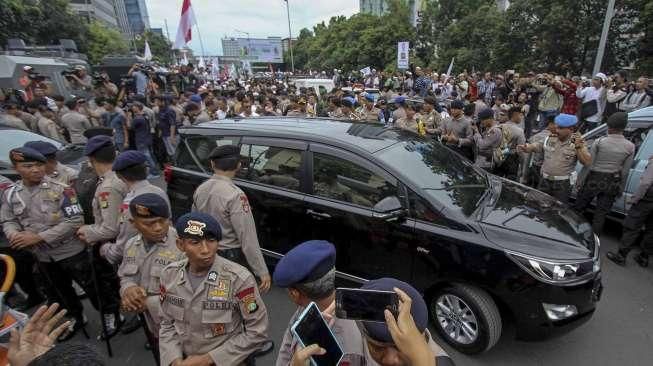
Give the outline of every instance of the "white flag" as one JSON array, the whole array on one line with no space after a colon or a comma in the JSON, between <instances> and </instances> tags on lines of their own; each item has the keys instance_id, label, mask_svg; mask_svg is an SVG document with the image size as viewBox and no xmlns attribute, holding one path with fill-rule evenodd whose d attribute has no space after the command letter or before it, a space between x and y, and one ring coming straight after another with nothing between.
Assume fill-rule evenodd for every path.
<instances>
[{"instance_id":1,"label":"white flag","mask_svg":"<svg viewBox=\"0 0 653 366\"><path fill-rule=\"evenodd\" d=\"M369 67L366 67L360 70L361 73L365 76L369 75L370 73L371 75L371 67L367 66Z\"/></svg>"},{"instance_id":2,"label":"white flag","mask_svg":"<svg viewBox=\"0 0 653 366\"><path fill-rule=\"evenodd\" d=\"M219 78L220 71L219 68L219 60L217 57L212 60L211 71L211 73L213 80L218 80Z\"/></svg>"},{"instance_id":3,"label":"white flag","mask_svg":"<svg viewBox=\"0 0 653 366\"><path fill-rule=\"evenodd\" d=\"M188 61L186 53L184 51L183 55L183 59L182 57L181 64L184 65L188 65L189 62Z\"/></svg>"},{"instance_id":4,"label":"white flag","mask_svg":"<svg viewBox=\"0 0 653 366\"><path fill-rule=\"evenodd\" d=\"M149 44L146 39L144 49L144 55L143 57L145 61L149 61L152 60L152 55L151 50Z\"/></svg>"},{"instance_id":5,"label":"white flag","mask_svg":"<svg viewBox=\"0 0 653 366\"><path fill-rule=\"evenodd\" d=\"M452 71L454 62L454 59L453 56L451 62L449 66L446 74L448 78L450 76Z\"/></svg>"},{"instance_id":6,"label":"white flag","mask_svg":"<svg viewBox=\"0 0 653 366\"><path fill-rule=\"evenodd\" d=\"M200 56L199 59L197 67L200 68L205 68L206 66L205 62L202 56Z\"/></svg>"},{"instance_id":7,"label":"white flag","mask_svg":"<svg viewBox=\"0 0 653 366\"><path fill-rule=\"evenodd\" d=\"M186 44L191 41L192 37L192 26L197 24L194 15L191 4L191 0L184 0L182 5L181 16L177 32L175 43L172 49L183 49Z\"/></svg>"}]
</instances>

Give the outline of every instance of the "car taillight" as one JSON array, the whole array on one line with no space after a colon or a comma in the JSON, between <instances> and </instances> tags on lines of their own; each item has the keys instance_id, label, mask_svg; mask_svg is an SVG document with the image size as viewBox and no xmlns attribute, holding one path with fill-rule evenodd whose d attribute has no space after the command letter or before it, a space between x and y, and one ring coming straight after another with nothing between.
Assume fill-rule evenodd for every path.
<instances>
[{"instance_id":1,"label":"car taillight","mask_svg":"<svg viewBox=\"0 0 653 366\"><path fill-rule=\"evenodd\" d=\"M172 166L168 164L167 163L164 167L163 174L164 172L164 178L166 182L166 183L170 183L172 179L173 172L172 170Z\"/></svg>"}]
</instances>

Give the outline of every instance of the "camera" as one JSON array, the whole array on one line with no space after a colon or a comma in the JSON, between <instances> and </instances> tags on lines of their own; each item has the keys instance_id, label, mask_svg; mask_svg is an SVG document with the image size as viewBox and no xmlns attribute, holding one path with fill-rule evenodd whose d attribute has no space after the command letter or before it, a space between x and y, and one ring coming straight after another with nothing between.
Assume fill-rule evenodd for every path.
<instances>
[{"instance_id":1,"label":"camera","mask_svg":"<svg viewBox=\"0 0 653 366\"><path fill-rule=\"evenodd\" d=\"M100 73L93 73L92 78L94 86L95 85L100 85L107 81L107 77L104 75Z\"/></svg>"},{"instance_id":2,"label":"camera","mask_svg":"<svg viewBox=\"0 0 653 366\"><path fill-rule=\"evenodd\" d=\"M68 69L61 71L61 75L67 78L69 78L77 75L77 71L73 69Z\"/></svg>"}]
</instances>

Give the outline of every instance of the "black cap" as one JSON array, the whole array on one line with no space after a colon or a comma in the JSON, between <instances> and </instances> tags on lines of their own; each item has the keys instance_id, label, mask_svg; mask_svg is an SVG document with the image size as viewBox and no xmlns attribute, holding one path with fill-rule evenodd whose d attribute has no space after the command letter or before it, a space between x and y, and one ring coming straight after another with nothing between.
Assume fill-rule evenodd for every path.
<instances>
[{"instance_id":1,"label":"black cap","mask_svg":"<svg viewBox=\"0 0 653 366\"><path fill-rule=\"evenodd\" d=\"M167 203L160 195L153 193L146 193L137 196L132 199L129 205L130 212L133 217L150 218L158 217L169 218L169 207Z\"/></svg>"},{"instance_id":2,"label":"black cap","mask_svg":"<svg viewBox=\"0 0 653 366\"><path fill-rule=\"evenodd\" d=\"M14 163L18 163L37 162L45 163L47 159L45 156L38 151L32 148L28 147L21 147L10 150L9 155L10 160Z\"/></svg>"},{"instance_id":3,"label":"black cap","mask_svg":"<svg viewBox=\"0 0 653 366\"><path fill-rule=\"evenodd\" d=\"M114 171L121 171L128 168L132 166L143 164L147 161L146 157L142 152L133 150L129 150L122 153L116 158L113 164L112 169Z\"/></svg>"},{"instance_id":4,"label":"black cap","mask_svg":"<svg viewBox=\"0 0 653 366\"><path fill-rule=\"evenodd\" d=\"M100 136L95 136L88 140L86 144L85 150L84 152L85 156L91 156L97 151L104 147L110 146L114 146L113 140L111 137L104 135L98 135Z\"/></svg>"},{"instance_id":5,"label":"black cap","mask_svg":"<svg viewBox=\"0 0 653 366\"><path fill-rule=\"evenodd\" d=\"M450 109L458 109L463 110L464 108L464 103L460 100L453 100L450 105Z\"/></svg>"},{"instance_id":6,"label":"black cap","mask_svg":"<svg viewBox=\"0 0 653 366\"><path fill-rule=\"evenodd\" d=\"M478 119L481 121L490 119L494 119L494 112L493 110L489 108L485 108L478 113Z\"/></svg>"},{"instance_id":7,"label":"black cap","mask_svg":"<svg viewBox=\"0 0 653 366\"><path fill-rule=\"evenodd\" d=\"M209 155L209 160L224 159L238 157L240 156L240 148L235 145L224 145L215 148Z\"/></svg>"},{"instance_id":8,"label":"black cap","mask_svg":"<svg viewBox=\"0 0 653 366\"><path fill-rule=\"evenodd\" d=\"M616 112L609 117L606 123L609 129L610 128L622 130L625 129L628 123L628 117L627 113L623 112Z\"/></svg>"}]
</instances>

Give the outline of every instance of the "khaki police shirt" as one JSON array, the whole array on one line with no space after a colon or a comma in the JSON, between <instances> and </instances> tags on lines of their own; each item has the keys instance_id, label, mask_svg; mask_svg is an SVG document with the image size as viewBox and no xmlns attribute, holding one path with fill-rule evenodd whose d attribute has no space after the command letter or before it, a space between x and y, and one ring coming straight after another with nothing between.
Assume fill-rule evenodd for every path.
<instances>
[{"instance_id":1,"label":"khaki police shirt","mask_svg":"<svg viewBox=\"0 0 653 366\"><path fill-rule=\"evenodd\" d=\"M609 134L608 136L596 139L592 145L590 151L592 158L591 164L584 166L579 175L578 180L579 187L584 183L590 171L602 173L620 174L620 192L625 187L633 161L636 148L634 144L628 140L621 134Z\"/></svg>"},{"instance_id":2,"label":"khaki police shirt","mask_svg":"<svg viewBox=\"0 0 653 366\"><path fill-rule=\"evenodd\" d=\"M452 134L459 139L458 146L471 146L473 142L472 138L474 134L472 127L472 121L468 117L464 115L457 119L450 117L442 121L441 127L435 131L440 133L444 136ZM457 144L452 144L446 143L449 145L455 145Z\"/></svg>"},{"instance_id":3,"label":"khaki police shirt","mask_svg":"<svg viewBox=\"0 0 653 366\"><path fill-rule=\"evenodd\" d=\"M41 134L47 137L60 141L64 141L64 140L59 131L59 127L57 125L53 120L43 117L38 120L37 128L38 127L37 131Z\"/></svg>"},{"instance_id":4,"label":"khaki police shirt","mask_svg":"<svg viewBox=\"0 0 653 366\"><path fill-rule=\"evenodd\" d=\"M559 176L569 176L575 169L578 159L576 150L571 138L564 142L560 142L557 136L550 136L543 141L531 145L535 148L535 152L543 152L544 156L541 172L544 175L561 177Z\"/></svg>"},{"instance_id":5,"label":"khaki police shirt","mask_svg":"<svg viewBox=\"0 0 653 366\"><path fill-rule=\"evenodd\" d=\"M70 135L71 143L74 144L85 144L87 141L86 137L83 134L86 130L92 127L91 123L88 118L84 115L76 111L71 111L61 117L62 126L67 129Z\"/></svg>"},{"instance_id":6,"label":"khaki police shirt","mask_svg":"<svg viewBox=\"0 0 653 366\"><path fill-rule=\"evenodd\" d=\"M494 150L498 148L502 141L502 132L500 127L496 126L492 126L491 128L485 130L482 134L478 133L475 133L472 138L476 150L475 159L475 165L484 168L491 168L493 165L493 156Z\"/></svg>"},{"instance_id":7,"label":"khaki police shirt","mask_svg":"<svg viewBox=\"0 0 653 366\"><path fill-rule=\"evenodd\" d=\"M220 249L228 249L241 248L246 259L256 276L261 277L269 273L259 246L253 214L247 197L243 191L235 185L229 177L214 175L198 187L194 194L192 210L201 212L211 215L218 221L222 229L222 239L220 243Z\"/></svg>"},{"instance_id":8,"label":"khaki police shirt","mask_svg":"<svg viewBox=\"0 0 653 366\"><path fill-rule=\"evenodd\" d=\"M394 126L403 130L409 131L414 133L418 133L418 121L419 115L416 114L413 119L408 119L407 117L403 117L396 121Z\"/></svg>"},{"instance_id":9,"label":"khaki police shirt","mask_svg":"<svg viewBox=\"0 0 653 366\"><path fill-rule=\"evenodd\" d=\"M5 126L12 127L28 131L30 130L25 123L24 121L19 118L9 114L2 114L0 119Z\"/></svg>"},{"instance_id":10,"label":"khaki police shirt","mask_svg":"<svg viewBox=\"0 0 653 366\"><path fill-rule=\"evenodd\" d=\"M128 288L135 286L141 287L147 292L146 306L147 310L146 317L149 327L153 334L158 334L159 326L161 320L160 285L160 279L163 268L171 263L185 259L185 254L178 249L176 245L177 234L174 228L169 227L167 236L162 242L152 243L149 249L145 244L143 237L138 234L131 238L125 245L124 257L117 274L120 278L120 292L121 298Z\"/></svg>"},{"instance_id":11,"label":"khaki police shirt","mask_svg":"<svg viewBox=\"0 0 653 366\"><path fill-rule=\"evenodd\" d=\"M108 171L98 179L98 183L92 203L93 215L95 220L94 224L85 226L84 225L83 232L88 243L104 242L113 240L117 237L119 230L118 226L120 214L120 209L122 201L127 191L125 183L118 178L114 171Z\"/></svg>"},{"instance_id":12,"label":"khaki police shirt","mask_svg":"<svg viewBox=\"0 0 653 366\"><path fill-rule=\"evenodd\" d=\"M48 175L52 179L58 181L64 184L72 186L74 182L77 178L79 173L78 171L72 168L62 164L58 162L56 167L52 174Z\"/></svg>"},{"instance_id":13,"label":"khaki police shirt","mask_svg":"<svg viewBox=\"0 0 653 366\"><path fill-rule=\"evenodd\" d=\"M47 177L36 187L26 187L20 179L13 186L5 190L2 205L0 209L0 217L2 221L4 234L8 237L15 233L26 231L37 233L44 241L29 248L41 262L48 262L52 259L58 261L77 254L84 250L85 246L75 235L76 231L83 223L82 209L77 200L76 192L70 187Z\"/></svg>"},{"instance_id":14,"label":"khaki police shirt","mask_svg":"<svg viewBox=\"0 0 653 366\"><path fill-rule=\"evenodd\" d=\"M159 334L159 346L161 365L169 365L176 359L186 356L209 354L216 365L241 365L250 354L261 347L268 337L268 319L267 310L259 293L255 279L246 268L216 255L214 263L203 282L193 291L187 276L188 259L173 263L164 268L161 279L162 318Z\"/></svg>"},{"instance_id":15,"label":"khaki police shirt","mask_svg":"<svg viewBox=\"0 0 653 366\"><path fill-rule=\"evenodd\" d=\"M21 112L19 116L19 117L31 131L39 132L38 131L38 117L30 113L26 112Z\"/></svg>"},{"instance_id":16,"label":"khaki police shirt","mask_svg":"<svg viewBox=\"0 0 653 366\"><path fill-rule=\"evenodd\" d=\"M649 157L648 164L645 170L640 179L639 185L636 191L632 197L632 203L633 205L637 203L647 195L649 190L653 187L653 155Z\"/></svg>"},{"instance_id":17,"label":"khaki police shirt","mask_svg":"<svg viewBox=\"0 0 653 366\"><path fill-rule=\"evenodd\" d=\"M354 320L341 319L334 317L333 323L330 328L341 347L343 351L343 358L341 364L346 364L351 365L351 361L359 359L364 355L362 342L363 342L360 332ZM278 366L290 366L293 355L300 345L299 341L294 336L291 331L291 328L305 309L306 308L300 306L290 319L289 324L285 331L282 342L279 346L279 353L275 365Z\"/></svg>"},{"instance_id":18,"label":"khaki police shirt","mask_svg":"<svg viewBox=\"0 0 653 366\"><path fill-rule=\"evenodd\" d=\"M366 107L362 107L359 111L359 113L361 116L361 120L371 122L377 122L379 121L379 117L380 109L373 107L371 110Z\"/></svg>"},{"instance_id":19,"label":"khaki police shirt","mask_svg":"<svg viewBox=\"0 0 653 366\"><path fill-rule=\"evenodd\" d=\"M170 208L170 203L167 194L160 188L152 184L146 180L135 182L120 204L119 214L118 233L114 242L104 244L100 249L100 254L111 263L115 264L119 263L123 257L123 253L125 245L129 239L138 234L138 232L130 221L132 217L129 208L129 204L133 198L146 193L153 193L158 195L163 198Z\"/></svg>"}]
</instances>

